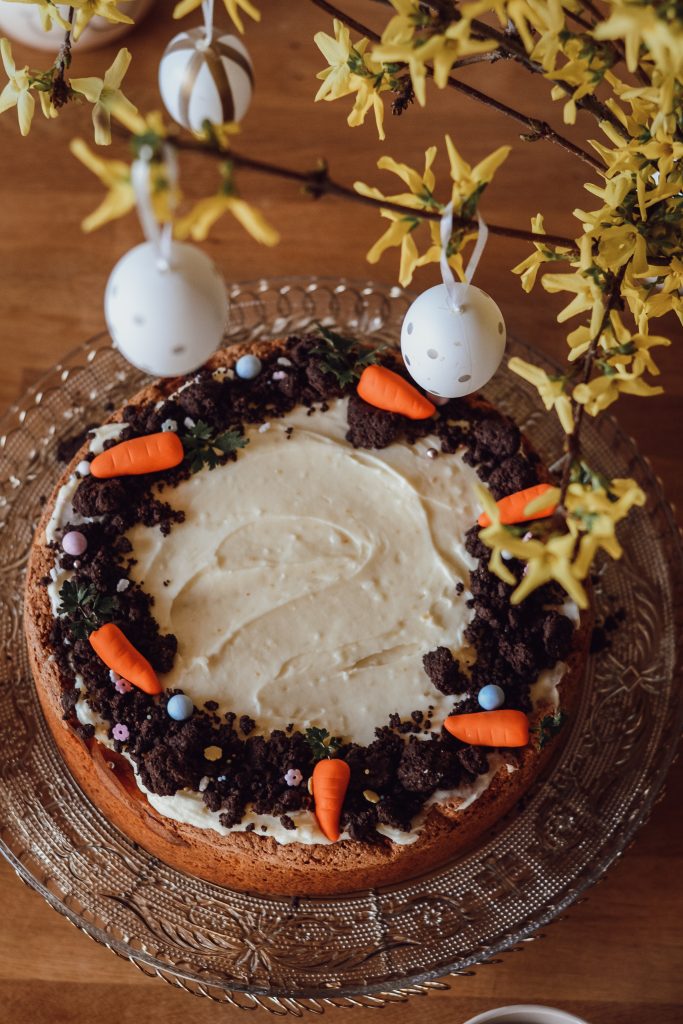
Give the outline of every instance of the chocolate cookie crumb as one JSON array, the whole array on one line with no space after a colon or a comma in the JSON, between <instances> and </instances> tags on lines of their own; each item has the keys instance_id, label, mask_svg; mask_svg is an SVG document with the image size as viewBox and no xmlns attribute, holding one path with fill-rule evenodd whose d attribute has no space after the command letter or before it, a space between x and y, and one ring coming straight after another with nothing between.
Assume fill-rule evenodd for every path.
<instances>
[{"instance_id":1,"label":"chocolate cookie crumb","mask_svg":"<svg viewBox=\"0 0 683 1024\"><path fill-rule=\"evenodd\" d=\"M56 451L56 457L59 462L68 463L71 461L82 446L88 434L99 425L91 423L78 433L70 436L59 441Z\"/></svg>"},{"instance_id":2,"label":"chocolate cookie crumb","mask_svg":"<svg viewBox=\"0 0 683 1024\"><path fill-rule=\"evenodd\" d=\"M399 435L401 424L401 418L396 414L384 411L368 404L355 394L351 394L348 401L347 417L349 428L345 438L355 447L360 448L383 449L393 442Z\"/></svg>"},{"instance_id":3,"label":"chocolate cookie crumb","mask_svg":"<svg viewBox=\"0 0 683 1024\"><path fill-rule=\"evenodd\" d=\"M461 693L467 690L469 686L469 679L460 669L459 662L453 658L451 651L445 647L440 647L423 656L423 667L436 689L447 695Z\"/></svg>"}]
</instances>

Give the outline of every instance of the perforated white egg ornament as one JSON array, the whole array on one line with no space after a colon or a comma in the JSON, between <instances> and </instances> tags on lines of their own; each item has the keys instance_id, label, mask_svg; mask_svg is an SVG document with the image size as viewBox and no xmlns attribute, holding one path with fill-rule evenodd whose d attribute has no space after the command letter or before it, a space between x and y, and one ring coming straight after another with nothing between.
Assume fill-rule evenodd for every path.
<instances>
[{"instance_id":1,"label":"perforated white egg ornament","mask_svg":"<svg viewBox=\"0 0 683 1024\"><path fill-rule=\"evenodd\" d=\"M506 339L505 325L499 308L487 293L472 285L453 283L448 290L444 284L432 287L420 295L410 307L403 321L401 333L401 350L407 370L419 386L434 395L445 398L460 397L478 390L490 380L502 361Z\"/></svg>"},{"instance_id":2,"label":"perforated white egg ornament","mask_svg":"<svg viewBox=\"0 0 683 1024\"><path fill-rule=\"evenodd\" d=\"M205 120L215 124L242 120L249 106L253 91L253 68L247 49L237 37L215 28L198 27L174 36L164 51L159 67L159 89L167 111L177 123L194 132L201 132Z\"/></svg>"},{"instance_id":3,"label":"perforated white egg ornament","mask_svg":"<svg viewBox=\"0 0 683 1024\"><path fill-rule=\"evenodd\" d=\"M196 246L171 241L166 260L160 258L158 246L149 240L127 252L113 269L105 290L105 317L114 344L134 366L156 376L173 376L186 374L201 366L220 345L227 317L228 301L223 279L211 259Z\"/></svg>"}]
</instances>

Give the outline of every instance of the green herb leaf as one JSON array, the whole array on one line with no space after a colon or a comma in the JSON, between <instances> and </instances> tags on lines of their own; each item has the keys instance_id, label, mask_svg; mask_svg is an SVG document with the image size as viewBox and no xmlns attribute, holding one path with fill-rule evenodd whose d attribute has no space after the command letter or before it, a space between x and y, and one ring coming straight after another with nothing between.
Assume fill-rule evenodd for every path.
<instances>
[{"instance_id":1,"label":"green herb leaf","mask_svg":"<svg viewBox=\"0 0 683 1024\"><path fill-rule=\"evenodd\" d=\"M371 349L366 348L354 339L343 336L318 323L317 327L321 335L320 344L312 350L311 354L319 358L323 370L334 375L340 387L345 387L359 379L362 372L367 366L377 363L382 352L386 349L386 345L381 345Z\"/></svg>"},{"instance_id":2,"label":"green herb leaf","mask_svg":"<svg viewBox=\"0 0 683 1024\"><path fill-rule=\"evenodd\" d=\"M82 584L72 581L65 581L59 593L60 603L58 610L59 615L67 617L70 621L72 631L77 638L86 638L92 632L111 619L113 614L118 608L118 599L114 596L103 594L92 584Z\"/></svg>"},{"instance_id":3,"label":"green herb leaf","mask_svg":"<svg viewBox=\"0 0 683 1024\"><path fill-rule=\"evenodd\" d=\"M185 458L190 470L194 474L206 466L211 470L225 461L225 457L238 449L243 448L248 444L248 440L239 431L231 429L215 435L211 427L205 422L200 420L181 438L185 451Z\"/></svg>"},{"instance_id":4,"label":"green herb leaf","mask_svg":"<svg viewBox=\"0 0 683 1024\"><path fill-rule=\"evenodd\" d=\"M316 761L334 757L342 744L342 738L331 736L327 730L319 727L311 727L306 730L305 737L311 749L313 756Z\"/></svg>"},{"instance_id":5,"label":"green herb leaf","mask_svg":"<svg viewBox=\"0 0 683 1024\"><path fill-rule=\"evenodd\" d=\"M539 750L544 748L551 739L560 731L566 720L567 716L564 711L559 710L553 715L549 715L545 716L534 730L537 734Z\"/></svg>"}]
</instances>

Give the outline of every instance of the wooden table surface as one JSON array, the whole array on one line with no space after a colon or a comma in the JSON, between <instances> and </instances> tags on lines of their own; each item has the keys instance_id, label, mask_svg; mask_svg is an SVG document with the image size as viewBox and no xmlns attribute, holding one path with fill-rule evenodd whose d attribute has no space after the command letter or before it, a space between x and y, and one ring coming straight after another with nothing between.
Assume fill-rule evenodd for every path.
<instances>
[{"instance_id":1,"label":"wooden table surface","mask_svg":"<svg viewBox=\"0 0 683 1024\"><path fill-rule=\"evenodd\" d=\"M451 991L381 1011L383 1021L407 1021L418 1011L426 1022L459 1024L478 1012L505 1003L536 1002L570 1009L594 1024L673 1024L683 1013L683 932L682 928L683 824L677 795L683 775L680 763L670 777L667 793L627 854L567 919L548 929L547 937L469 977L454 979ZM373 165L383 151L418 166L424 149L448 131L471 163L501 143L515 146L483 204L484 215L497 223L526 226L537 209L545 212L548 231L573 233L572 209L591 200L582 189L586 167L550 143L520 143L516 125L458 95L429 92L429 108L387 118L388 140L380 146L371 125L352 130L345 125L348 102L313 105L314 73L323 65L311 41L315 30L329 30L329 19L304 0L265 0L263 25L248 28L247 42L254 60L258 88L238 146L246 153L308 170L324 154L339 181L391 182ZM103 327L102 292L113 263L142 236L132 215L86 237L79 231L79 220L101 201L101 185L69 154L66 141L78 134L90 135L88 110L71 107L49 124L38 114L30 138L21 140L12 110L0 117L0 296L0 412L69 349ZM4 861L0 865L0 1022L119 1024L151 1020L202 1024L240 1017L237 1010L199 1000L145 977L78 932L18 881ZM226 218L206 247L229 281L282 274L324 274L396 282L397 258L391 253L375 268L365 264L364 253L383 228L377 214L338 200L310 201L285 182L244 175L239 181L244 195L257 199L284 239L275 250L262 249ZM654 400L622 399L618 415L665 481L671 501L683 500L678 416L683 388L683 360L670 348L661 359L667 395ZM541 292L527 298L508 269L527 254L527 244L491 238L477 280L500 304L510 331L562 357L563 331L554 320L562 299ZM134 57L125 90L143 110L159 106L155 71L165 44L174 33L169 3L159 2L156 12L128 38ZM464 70L467 80L528 112L558 121L558 107L550 102L546 85L501 62ZM212 190L214 163L198 158L182 165L187 193ZM76 55L73 75L102 74L116 51ZM377 22L378 8L367 1L351 0L346 9ZM16 46L17 63L48 66L49 58ZM574 138L597 137L596 125L580 117ZM438 280L433 266L414 282L421 289ZM671 322L666 329L680 343L680 328Z\"/></svg>"}]
</instances>

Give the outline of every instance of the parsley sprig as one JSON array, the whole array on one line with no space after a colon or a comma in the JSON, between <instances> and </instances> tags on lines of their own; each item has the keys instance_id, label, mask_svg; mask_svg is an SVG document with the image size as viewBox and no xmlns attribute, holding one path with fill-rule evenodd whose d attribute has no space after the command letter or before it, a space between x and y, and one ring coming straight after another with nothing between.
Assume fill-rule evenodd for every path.
<instances>
[{"instance_id":1,"label":"parsley sprig","mask_svg":"<svg viewBox=\"0 0 683 1024\"><path fill-rule=\"evenodd\" d=\"M372 349L366 348L355 340L341 335L320 324L316 324L321 336L318 345L310 351L312 355L319 357L323 370L335 376L339 385L344 387L358 380L363 370L368 366L377 363L381 352L387 347L383 344Z\"/></svg>"},{"instance_id":2,"label":"parsley sprig","mask_svg":"<svg viewBox=\"0 0 683 1024\"><path fill-rule=\"evenodd\" d=\"M562 728L566 720L567 716L564 711L558 710L555 714L547 715L541 720L538 726L533 730L537 733L538 749L543 749Z\"/></svg>"},{"instance_id":3,"label":"parsley sprig","mask_svg":"<svg viewBox=\"0 0 683 1024\"><path fill-rule=\"evenodd\" d=\"M305 737L311 749L314 759L317 761L327 758L334 757L342 744L342 738L331 736L327 729L316 727L306 728Z\"/></svg>"},{"instance_id":4,"label":"parsley sprig","mask_svg":"<svg viewBox=\"0 0 683 1024\"><path fill-rule=\"evenodd\" d=\"M236 430L231 429L216 434L206 422L200 420L182 436L182 441L185 451L185 457L193 474L199 471L205 466L212 470L223 461L225 457L238 449L244 448L248 443L248 439Z\"/></svg>"},{"instance_id":5,"label":"parsley sprig","mask_svg":"<svg viewBox=\"0 0 683 1024\"><path fill-rule=\"evenodd\" d=\"M66 580L59 592L60 602L57 614L67 617L70 621L72 631L77 638L85 639L92 632L111 619L112 615L118 607L118 601L116 597L103 594L92 584L83 584Z\"/></svg>"}]
</instances>

